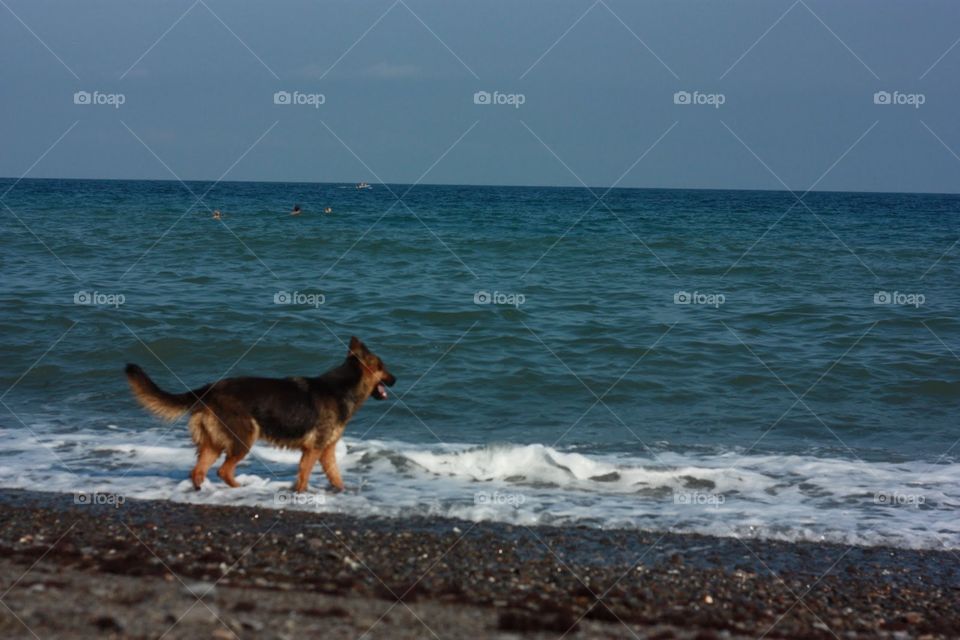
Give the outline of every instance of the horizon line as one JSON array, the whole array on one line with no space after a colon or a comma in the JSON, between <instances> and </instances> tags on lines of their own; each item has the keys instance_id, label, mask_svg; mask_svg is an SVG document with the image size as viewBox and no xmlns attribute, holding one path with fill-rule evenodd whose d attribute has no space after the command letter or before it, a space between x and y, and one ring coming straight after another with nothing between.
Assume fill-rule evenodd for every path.
<instances>
[{"instance_id":1,"label":"horizon line","mask_svg":"<svg viewBox=\"0 0 960 640\"><path fill-rule=\"evenodd\" d=\"M752 192L794 194L815 193L898 195L925 195L960 196L960 192L916 191L877 191L853 189L816 189L805 192L800 190L730 187L692 187L598 186L534 184L490 184L468 183L425 183L384 182L376 181L367 183L372 185L401 186L498 188L555 189L576 189L590 191L642 190L647 191L709 191ZM16 182L49 180L78 181L136 182L203 183L230 184L285 184L308 185L355 185L357 182L333 181L268 180L232 180L149 178L94 178L72 177L24 177L0 176L0 181L10 180Z\"/></svg>"}]
</instances>

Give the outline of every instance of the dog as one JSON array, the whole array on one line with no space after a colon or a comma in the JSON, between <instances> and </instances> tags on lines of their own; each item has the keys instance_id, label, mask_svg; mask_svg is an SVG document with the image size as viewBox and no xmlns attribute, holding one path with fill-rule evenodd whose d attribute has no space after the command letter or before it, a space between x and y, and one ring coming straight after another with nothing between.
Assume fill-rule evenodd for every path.
<instances>
[{"instance_id":1,"label":"dog","mask_svg":"<svg viewBox=\"0 0 960 640\"><path fill-rule=\"evenodd\" d=\"M181 394L173 394L160 389L138 365L128 364L125 369L126 377L135 397L143 407L167 421L172 421L189 412L188 426L197 451L197 461L190 477L195 489L199 490L211 467L224 452L227 456L217 472L219 476L230 488L239 486L234 477L235 469L259 438L282 448L299 449L302 453L294 491L306 491L312 470L319 461L331 485L340 492L344 487L335 459L335 446L342 436L348 422L370 396L380 401L387 398L387 388L396 384L396 378L388 372L381 359L370 351L357 337L351 337L347 357L343 363L317 377L266 378L250 377L227 378Z\"/></svg>"}]
</instances>

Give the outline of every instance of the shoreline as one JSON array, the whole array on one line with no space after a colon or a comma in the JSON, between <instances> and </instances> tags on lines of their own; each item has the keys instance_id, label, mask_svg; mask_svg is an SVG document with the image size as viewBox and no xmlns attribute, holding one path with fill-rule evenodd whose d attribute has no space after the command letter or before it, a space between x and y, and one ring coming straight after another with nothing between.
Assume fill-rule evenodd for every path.
<instances>
[{"instance_id":1,"label":"shoreline","mask_svg":"<svg viewBox=\"0 0 960 640\"><path fill-rule=\"evenodd\" d=\"M689 534L468 522L437 517L390 519L235 506L204 506L170 502L129 500L118 506L74 504L73 495L2 489L0 493L0 568L7 591L0 609L0 632L6 637L74 637L158 637L171 627L166 637L290 637L313 631L371 637L414 637L459 635L489 637L518 632L547 637L630 637L643 633L655 637L823 637L952 637L960 627L960 557L949 551L847 546L829 543L746 540ZM88 601L92 606L61 615L66 603ZM177 610L192 606L194 618L178 620Z\"/></svg>"}]
</instances>

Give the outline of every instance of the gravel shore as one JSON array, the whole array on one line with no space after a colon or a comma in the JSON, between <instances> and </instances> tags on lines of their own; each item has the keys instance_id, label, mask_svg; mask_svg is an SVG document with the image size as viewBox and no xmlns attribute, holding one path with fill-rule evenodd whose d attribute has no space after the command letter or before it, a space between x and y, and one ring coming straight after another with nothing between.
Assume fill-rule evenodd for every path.
<instances>
[{"instance_id":1,"label":"gravel shore","mask_svg":"<svg viewBox=\"0 0 960 640\"><path fill-rule=\"evenodd\" d=\"M382 519L243 507L220 507L128 500L119 505L77 505L72 495L0 490L0 571L4 592L0 599L0 638L234 638L355 637L378 638L464 637L599 638L944 638L960 636L960 557L950 551L919 551L809 543L790 543L590 528L525 527L434 518Z\"/></svg>"}]
</instances>

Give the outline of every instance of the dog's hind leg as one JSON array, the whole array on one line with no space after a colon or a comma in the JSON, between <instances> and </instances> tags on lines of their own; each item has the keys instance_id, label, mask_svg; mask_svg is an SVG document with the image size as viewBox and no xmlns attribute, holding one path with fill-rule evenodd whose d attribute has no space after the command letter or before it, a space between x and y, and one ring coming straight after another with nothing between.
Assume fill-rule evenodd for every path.
<instances>
[{"instance_id":1,"label":"dog's hind leg","mask_svg":"<svg viewBox=\"0 0 960 640\"><path fill-rule=\"evenodd\" d=\"M343 491L344 487L336 461L335 452L336 442L328 445L322 452L320 456L320 461L326 475L331 485L339 491Z\"/></svg>"},{"instance_id":2,"label":"dog's hind leg","mask_svg":"<svg viewBox=\"0 0 960 640\"><path fill-rule=\"evenodd\" d=\"M235 488L240 486L234 476L237 465L250 451L257 437L255 421L247 416L225 416L221 415L221 425L229 436L229 443L227 447L227 456L224 462L218 470L219 477L229 486Z\"/></svg>"},{"instance_id":3,"label":"dog's hind leg","mask_svg":"<svg viewBox=\"0 0 960 640\"><path fill-rule=\"evenodd\" d=\"M303 492L307 490L309 478L316 463L320 457L320 450L308 447L304 447L302 451L302 455L299 467L297 479L294 488L296 492Z\"/></svg>"},{"instance_id":4,"label":"dog's hind leg","mask_svg":"<svg viewBox=\"0 0 960 640\"><path fill-rule=\"evenodd\" d=\"M220 456L221 452L208 443L205 443L198 446L197 455L197 461L191 475L192 484L196 490L200 490L203 483L210 468Z\"/></svg>"},{"instance_id":5,"label":"dog's hind leg","mask_svg":"<svg viewBox=\"0 0 960 640\"><path fill-rule=\"evenodd\" d=\"M238 463L249 453L250 447L244 443L237 443L229 450L225 460L218 470L219 477L229 486L235 488L241 486L235 479L234 474Z\"/></svg>"},{"instance_id":6,"label":"dog's hind leg","mask_svg":"<svg viewBox=\"0 0 960 640\"><path fill-rule=\"evenodd\" d=\"M192 438L197 448L197 461L190 477L195 489L199 491L211 466L215 463L223 450L210 437L203 425L204 417L203 413L197 413L191 416L188 424Z\"/></svg>"},{"instance_id":7,"label":"dog's hind leg","mask_svg":"<svg viewBox=\"0 0 960 640\"><path fill-rule=\"evenodd\" d=\"M240 487L239 483L235 479L234 475L237 464L245 457L246 452L236 454L229 454L218 470L218 476L229 486L233 488Z\"/></svg>"}]
</instances>

